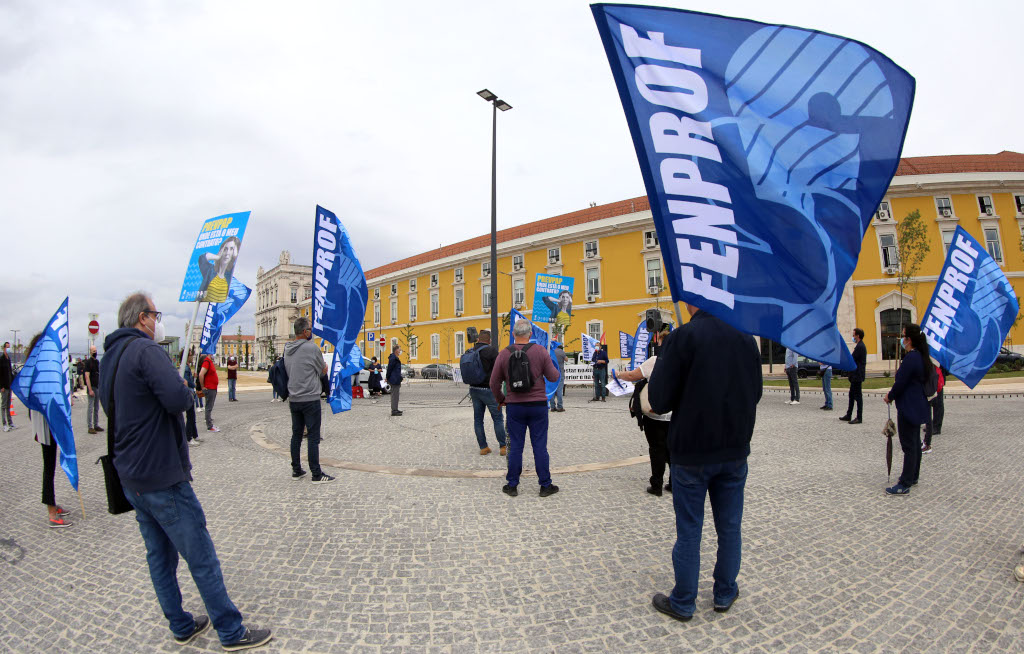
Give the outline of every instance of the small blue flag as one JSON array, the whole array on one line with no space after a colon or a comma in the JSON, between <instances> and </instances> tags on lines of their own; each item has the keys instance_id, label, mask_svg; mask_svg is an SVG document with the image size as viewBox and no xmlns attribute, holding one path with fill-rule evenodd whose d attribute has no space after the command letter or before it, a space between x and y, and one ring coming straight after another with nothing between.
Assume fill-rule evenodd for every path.
<instances>
[{"instance_id":1,"label":"small blue flag","mask_svg":"<svg viewBox=\"0 0 1024 654\"><path fill-rule=\"evenodd\" d=\"M581 334L581 356L582 360L588 363L592 361L593 355L598 345L598 341L586 334Z\"/></svg>"},{"instance_id":2,"label":"small blue flag","mask_svg":"<svg viewBox=\"0 0 1024 654\"><path fill-rule=\"evenodd\" d=\"M251 290L232 276L226 301L218 303L210 303L206 313L200 345L200 351L205 354L214 354L224 326L237 312L244 304L251 294Z\"/></svg>"},{"instance_id":3,"label":"small blue flag","mask_svg":"<svg viewBox=\"0 0 1024 654\"><path fill-rule=\"evenodd\" d=\"M68 299L66 297L61 306L50 320L19 373L14 378L11 389L28 409L42 414L48 423L51 434L60 452L60 465L65 472L72 487L77 491L79 479L76 448L71 420L71 390L69 354Z\"/></svg>"},{"instance_id":4,"label":"small blue flag","mask_svg":"<svg viewBox=\"0 0 1024 654\"><path fill-rule=\"evenodd\" d=\"M633 137L674 301L683 301L709 311L744 332L764 336L813 358L849 371L855 365L838 329L836 317L842 292L857 263L864 234L898 166L915 90L915 80L883 54L854 40L818 31L666 8L596 4L592 8Z\"/></svg>"},{"instance_id":5,"label":"small blue flag","mask_svg":"<svg viewBox=\"0 0 1024 654\"><path fill-rule=\"evenodd\" d=\"M630 358L633 346L633 336L619 330L620 359Z\"/></svg>"},{"instance_id":6,"label":"small blue flag","mask_svg":"<svg viewBox=\"0 0 1024 654\"><path fill-rule=\"evenodd\" d=\"M962 228L958 226L948 251L946 260L929 305L922 317L921 326L927 337L932 359L973 389L996 360L1002 343L1006 338L1019 310L1019 302L1004 272L982 245Z\"/></svg>"},{"instance_id":7,"label":"small blue flag","mask_svg":"<svg viewBox=\"0 0 1024 654\"><path fill-rule=\"evenodd\" d=\"M635 335L632 340L632 345L630 359L630 370L633 370L642 365L648 359L648 347L650 335L646 327L646 320L641 320L638 326Z\"/></svg>"}]
</instances>

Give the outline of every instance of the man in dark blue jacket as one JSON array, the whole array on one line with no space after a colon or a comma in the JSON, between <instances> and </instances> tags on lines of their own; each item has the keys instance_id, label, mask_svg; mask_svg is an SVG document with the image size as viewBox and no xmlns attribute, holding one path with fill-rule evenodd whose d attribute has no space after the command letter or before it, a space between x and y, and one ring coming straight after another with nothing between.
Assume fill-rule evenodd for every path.
<instances>
[{"instance_id":1,"label":"man in dark blue jacket","mask_svg":"<svg viewBox=\"0 0 1024 654\"><path fill-rule=\"evenodd\" d=\"M850 387L848 411L840 420L847 421L851 424L861 424L863 407L862 384L866 377L866 347L863 343L864 331L858 327L853 330L853 339L855 343L852 356L857 368L849 372ZM856 417L852 417L855 403L857 408Z\"/></svg>"},{"instance_id":2,"label":"man in dark blue jacket","mask_svg":"<svg viewBox=\"0 0 1024 654\"><path fill-rule=\"evenodd\" d=\"M718 557L714 572L713 596L715 612L727 612L739 594L736 582L741 560L741 527L747 464L757 405L762 395L761 357L754 340L723 321L690 305L686 305L692 320L672 332L663 344L648 385L651 410L661 414L673 412L668 434L673 500L678 535L672 555L676 584L669 596L659 593L652 598L656 609L678 620L688 621L695 610L705 498L709 494L718 538Z\"/></svg>"},{"instance_id":3,"label":"man in dark blue jacket","mask_svg":"<svg viewBox=\"0 0 1024 654\"><path fill-rule=\"evenodd\" d=\"M390 386L391 400L391 416L401 416L403 412L398 409L399 396L402 379L402 371L401 362L399 358L401 351L401 347L397 344L393 346L391 355L389 356L388 365L386 371L386 378L387 382Z\"/></svg>"},{"instance_id":4,"label":"man in dark blue jacket","mask_svg":"<svg viewBox=\"0 0 1024 654\"><path fill-rule=\"evenodd\" d=\"M213 624L224 648L230 651L260 646L271 639L270 629L249 629L242 624L242 616L228 596L219 563L199 501L191 486L191 469L182 414L193 402L192 393L158 343L164 336L161 314L147 295L137 292L122 302L117 319L120 327L106 338L100 376L100 398L107 415L114 417L114 463L126 496L133 507L146 546L149 569L158 600L177 643L188 644ZM184 558L211 617L196 616L184 611L176 574L179 554Z\"/></svg>"}]
</instances>

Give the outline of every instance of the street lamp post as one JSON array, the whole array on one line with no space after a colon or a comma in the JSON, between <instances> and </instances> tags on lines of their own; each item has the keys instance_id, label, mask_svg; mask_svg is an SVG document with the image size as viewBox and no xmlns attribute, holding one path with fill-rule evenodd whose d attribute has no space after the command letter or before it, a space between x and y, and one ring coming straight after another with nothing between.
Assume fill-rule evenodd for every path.
<instances>
[{"instance_id":1,"label":"street lamp post","mask_svg":"<svg viewBox=\"0 0 1024 654\"><path fill-rule=\"evenodd\" d=\"M488 90L484 89L478 92L479 96L492 104L492 155L491 224L490 260L491 276L491 326L492 342L497 338L498 332L497 305L497 283L496 279L497 269L496 226L496 116L499 109L504 112L513 107Z\"/></svg>"}]
</instances>

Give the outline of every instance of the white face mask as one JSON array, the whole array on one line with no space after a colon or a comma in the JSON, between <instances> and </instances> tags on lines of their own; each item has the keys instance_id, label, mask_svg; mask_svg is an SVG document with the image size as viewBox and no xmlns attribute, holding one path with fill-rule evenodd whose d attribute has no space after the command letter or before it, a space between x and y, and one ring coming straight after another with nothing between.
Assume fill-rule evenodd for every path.
<instances>
[{"instance_id":1,"label":"white face mask","mask_svg":"<svg viewBox=\"0 0 1024 654\"><path fill-rule=\"evenodd\" d=\"M154 332L153 339L157 342L162 342L165 338L165 331L164 326L161 321L154 324Z\"/></svg>"}]
</instances>

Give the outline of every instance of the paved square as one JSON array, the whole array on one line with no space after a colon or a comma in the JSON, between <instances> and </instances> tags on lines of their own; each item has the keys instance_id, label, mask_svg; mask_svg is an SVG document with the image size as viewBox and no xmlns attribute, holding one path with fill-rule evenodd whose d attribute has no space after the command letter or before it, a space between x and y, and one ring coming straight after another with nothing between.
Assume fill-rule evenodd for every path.
<instances>
[{"instance_id":1,"label":"paved square","mask_svg":"<svg viewBox=\"0 0 1024 654\"><path fill-rule=\"evenodd\" d=\"M539 499L533 477L525 477L517 499L500 493L502 464L489 424L486 431L494 454L479 456L464 387L418 381L402 389L403 417L391 418L387 401L358 400L352 413L326 417L321 456L337 464L337 483L321 486L290 479L288 406L270 402L269 392L242 392L238 403L218 402L215 418L222 431L192 450L195 486L221 559L229 592L249 623L273 628L276 639L262 651L323 652L727 651L1021 652L1024 587L1011 577L1023 536L1022 398L946 400L946 423L922 465L921 482L908 497L886 497L882 425L886 409L877 395L866 396L865 424L853 427L837 420L841 412L819 412L820 394L803 392L801 406L786 406L784 388L767 392L759 407L746 496L741 597L729 614L713 614L710 593L715 541L709 508L703 546L702 590L693 622L681 625L652 610L650 596L671 589L674 524L670 497L645 494L648 471L645 442L621 399L587 404L588 390L570 390L565 413L551 415L550 453L559 495ZM20 403L14 432L0 434L0 652L177 652L151 588L142 541L133 517L106 514L101 471L93 462L105 448L105 434L87 435L82 401L74 408L86 520L59 469L57 500L72 511L73 528L49 531L39 496L41 457ZM184 564L178 571L187 610L205 612ZM196 641L191 651L221 651L212 630Z\"/></svg>"}]
</instances>

